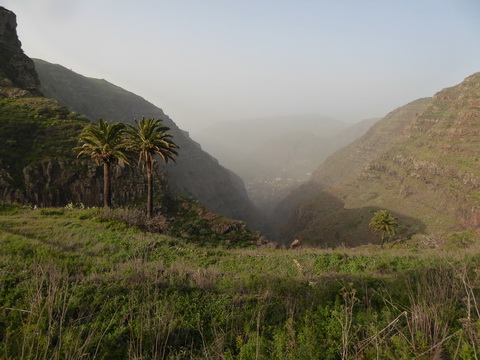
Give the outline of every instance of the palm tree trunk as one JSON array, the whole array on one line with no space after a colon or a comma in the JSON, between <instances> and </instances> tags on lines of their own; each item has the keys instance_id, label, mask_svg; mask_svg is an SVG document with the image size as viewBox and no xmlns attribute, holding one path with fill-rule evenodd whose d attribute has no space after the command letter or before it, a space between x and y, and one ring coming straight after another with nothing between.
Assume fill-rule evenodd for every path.
<instances>
[{"instance_id":1,"label":"palm tree trunk","mask_svg":"<svg viewBox=\"0 0 480 360\"><path fill-rule=\"evenodd\" d=\"M381 248L383 248L384 242L384 238L385 234L386 233L382 232L381 241Z\"/></svg>"},{"instance_id":2,"label":"palm tree trunk","mask_svg":"<svg viewBox=\"0 0 480 360\"><path fill-rule=\"evenodd\" d=\"M148 161L147 162L147 211L147 215L148 217L152 217L153 213L153 159Z\"/></svg>"},{"instance_id":3,"label":"palm tree trunk","mask_svg":"<svg viewBox=\"0 0 480 360\"><path fill-rule=\"evenodd\" d=\"M104 170L104 207L108 207L107 208L111 207L111 197L110 176L110 163L108 162L104 162L103 166Z\"/></svg>"}]
</instances>

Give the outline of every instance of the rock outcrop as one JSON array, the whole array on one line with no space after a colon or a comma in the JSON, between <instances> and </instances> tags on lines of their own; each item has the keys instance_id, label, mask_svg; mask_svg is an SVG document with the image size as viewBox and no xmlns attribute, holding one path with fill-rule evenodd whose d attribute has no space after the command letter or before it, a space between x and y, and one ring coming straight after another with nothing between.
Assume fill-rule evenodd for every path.
<instances>
[{"instance_id":1,"label":"rock outcrop","mask_svg":"<svg viewBox=\"0 0 480 360\"><path fill-rule=\"evenodd\" d=\"M32 94L39 94L40 82L32 60L24 54L21 48L21 43L17 35L16 29L17 25L16 20L16 15L12 12L0 6L0 85L3 89L0 95L7 96L25 96L27 93L20 91L12 92L14 88L25 90ZM6 91L7 87L11 90Z\"/></svg>"},{"instance_id":2,"label":"rock outcrop","mask_svg":"<svg viewBox=\"0 0 480 360\"><path fill-rule=\"evenodd\" d=\"M103 176L101 168L88 160L64 159L50 159L33 163L23 169L24 199L30 204L34 204L42 207L63 206L70 203L88 206L103 206ZM146 197L146 180L143 173L131 167L121 167L116 165L112 167L111 183L112 187L112 205L126 205ZM163 184L157 181L154 192L160 195L165 189Z\"/></svg>"}]
</instances>

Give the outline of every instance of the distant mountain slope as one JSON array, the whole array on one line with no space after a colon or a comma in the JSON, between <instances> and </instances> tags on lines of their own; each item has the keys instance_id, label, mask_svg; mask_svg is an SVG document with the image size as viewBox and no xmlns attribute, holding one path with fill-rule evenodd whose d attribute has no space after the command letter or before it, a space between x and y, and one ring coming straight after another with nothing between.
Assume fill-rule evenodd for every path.
<instances>
[{"instance_id":1,"label":"distant mountain slope","mask_svg":"<svg viewBox=\"0 0 480 360\"><path fill-rule=\"evenodd\" d=\"M445 89L436 94L431 102L427 99L417 101L397 110L403 112L405 116L401 126L387 130L387 118L378 123L369 133L348 148L342 150L343 154L335 154L318 170L313 179L333 186L322 192L316 192L316 197L304 202L295 208L289 222L283 229L288 232L290 237L300 237L307 243L330 246L339 244L354 245L374 240L368 228L368 222L376 209L388 209L398 216L402 225L401 231L404 236L422 232L434 237L465 229L480 229L480 161L478 155L478 147L480 132L480 72L467 78L459 85ZM360 150L362 141L365 149L374 149L377 142L383 150L376 153L365 162L362 157L368 152ZM344 181L336 182L343 172L338 170L352 164L357 170L345 175ZM392 136L392 131L395 139L386 149L379 142L384 137ZM336 161L340 166L333 166ZM341 158L348 159L342 163ZM333 179L328 176L334 174Z\"/></svg>"},{"instance_id":2,"label":"distant mountain slope","mask_svg":"<svg viewBox=\"0 0 480 360\"><path fill-rule=\"evenodd\" d=\"M365 133L368 129L377 119L368 119L352 125L329 118L316 115L297 115L224 122L219 123L197 132L191 135L197 140L224 165L242 177L247 186L248 194L256 206L260 208L268 215L280 200L286 196L290 190L309 178L311 174L325 158L337 150L347 145Z\"/></svg>"},{"instance_id":3,"label":"distant mountain slope","mask_svg":"<svg viewBox=\"0 0 480 360\"><path fill-rule=\"evenodd\" d=\"M180 149L177 164L161 165L162 169L167 173L171 187L183 194L192 195L211 210L226 216L246 221L252 228L257 229L262 227L263 217L252 204L248 198L242 180L236 175L219 165L217 160L202 150L200 146L189 138L188 134L178 128L174 122L160 109L138 96L103 80L88 78L73 72L61 66L35 59L35 66L41 82L41 91L48 97L55 98L63 105L94 120L101 118L112 121L133 122L133 118L150 117L161 118L167 126L171 127L171 132Z\"/></svg>"},{"instance_id":4,"label":"distant mountain slope","mask_svg":"<svg viewBox=\"0 0 480 360\"><path fill-rule=\"evenodd\" d=\"M326 187L332 186L338 183L343 182L349 177L361 170L368 163L401 139L402 132L416 114L422 111L425 107L431 103L431 97L414 101L393 111L388 114L369 129L362 137L334 153L324 161L312 175L312 181L321 184Z\"/></svg>"},{"instance_id":5,"label":"distant mountain slope","mask_svg":"<svg viewBox=\"0 0 480 360\"><path fill-rule=\"evenodd\" d=\"M329 156L317 169L312 175L309 181L294 190L278 204L272 217L274 222L274 228L285 222L292 215L295 208L303 202L316 196L322 191L332 186L346 181L364 168L372 160L402 138L403 130L416 114L426 108L431 102L431 98L417 100L393 111L377 122L360 138ZM293 233L281 228L278 235L288 241Z\"/></svg>"},{"instance_id":6,"label":"distant mountain slope","mask_svg":"<svg viewBox=\"0 0 480 360\"><path fill-rule=\"evenodd\" d=\"M242 177L245 182L252 182L255 178L265 179L269 177L281 177L307 178L306 173L312 171L318 163L309 168L310 158L318 156L318 152L314 151L306 155L304 149L311 148L310 144L321 134L327 136L336 135L348 126L337 120L316 115L293 115L285 116L220 122L192 134L193 138L201 143L203 147L218 159L220 163L234 171Z\"/></svg>"},{"instance_id":7,"label":"distant mountain slope","mask_svg":"<svg viewBox=\"0 0 480 360\"><path fill-rule=\"evenodd\" d=\"M325 158L336 150L348 144L363 134L373 122L363 122L363 126L355 126L333 119L316 115L293 115L282 117L221 122L200 131L195 132L192 137L199 142L224 165L233 170L248 182L256 178L275 177L280 176L304 180Z\"/></svg>"}]
</instances>

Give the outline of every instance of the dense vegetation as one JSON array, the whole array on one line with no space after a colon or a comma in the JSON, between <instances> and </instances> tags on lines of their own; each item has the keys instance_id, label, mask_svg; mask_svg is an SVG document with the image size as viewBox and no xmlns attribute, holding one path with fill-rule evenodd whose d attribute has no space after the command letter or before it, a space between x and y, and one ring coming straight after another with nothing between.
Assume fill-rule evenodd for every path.
<instances>
[{"instance_id":1,"label":"dense vegetation","mask_svg":"<svg viewBox=\"0 0 480 360\"><path fill-rule=\"evenodd\" d=\"M75 155L72 149L76 144L78 135L82 128L89 122L82 116L71 112L66 108L61 106L54 100L38 97L28 97L24 98L6 98L0 99L0 153L0 165L8 169L16 187L23 187L22 170L26 165L46 159L54 158L59 159L74 159Z\"/></svg>"},{"instance_id":2,"label":"dense vegetation","mask_svg":"<svg viewBox=\"0 0 480 360\"><path fill-rule=\"evenodd\" d=\"M184 231L183 238L145 232L120 220L119 210L59 208L29 209L1 204L0 228L0 358L46 358L87 358L253 359L430 359L434 356L449 356L455 359L475 359L480 332L479 277L480 250L471 233L462 233L445 240L441 248L426 237L423 242L402 242L383 250L374 245L353 249L321 250L308 249L294 250L255 249L251 241L236 244L247 248L229 248L229 241L205 241L213 235L193 236Z\"/></svg>"}]
</instances>

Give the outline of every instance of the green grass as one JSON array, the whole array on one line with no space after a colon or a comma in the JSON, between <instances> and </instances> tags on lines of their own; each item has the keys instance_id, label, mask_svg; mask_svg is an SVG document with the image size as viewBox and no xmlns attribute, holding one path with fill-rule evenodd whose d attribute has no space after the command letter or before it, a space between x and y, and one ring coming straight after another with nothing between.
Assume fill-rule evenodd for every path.
<instances>
[{"instance_id":1,"label":"green grass","mask_svg":"<svg viewBox=\"0 0 480 360\"><path fill-rule=\"evenodd\" d=\"M467 295L479 301L479 282L475 270L480 264L480 251L474 233L457 234L444 248L431 249L413 240L385 250L372 246L350 249L321 250L317 249L284 250L249 248L225 248L212 242L200 243L193 237L180 238L147 232L118 220L107 218L103 210L58 208L33 210L1 204L0 212L0 358L16 359L65 358L92 358L114 359L127 358L204 359L209 358L240 359L339 359L343 358L388 359L430 359L440 341L442 350L452 355L456 352L464 359L473 359L475 339L480 335L475 303L465 303ZM470 309L471 317L468 324L464 321Z\"/></svg>"}]
</instances>

